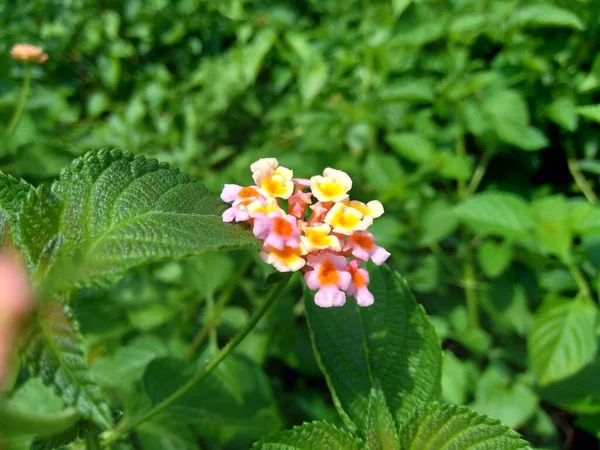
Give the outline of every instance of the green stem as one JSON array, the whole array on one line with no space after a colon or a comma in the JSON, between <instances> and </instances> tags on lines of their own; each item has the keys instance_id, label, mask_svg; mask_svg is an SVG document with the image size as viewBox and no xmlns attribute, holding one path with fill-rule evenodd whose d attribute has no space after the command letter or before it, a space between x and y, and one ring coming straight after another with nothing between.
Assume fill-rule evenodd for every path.
<instances>
[{"instance_id":1,"label":"green stem","mask_svg":"<svg viewBox=\"0 0 600 450\"><path fill-rule=\"evenodd\" d=\"M457 121L456 119L458 133L455 151L457 156L462 157L466 156L466 147L465 143L464 130L461 117L459 112L457 112ZM460 180L460 178L457 182L457 192L459 199L463 199L466 197L467 193L466 183L465 180Z\"/></svg>"},{"instance_id":2,"label":"green stem","mask_svg":"<svg viewBox=\"0 0 600 450\"><path fill-rule=\"evenodd\" d=\"M25 69L25 74L23 84L17 106L15 110L8 126L6 130L6 135L7 137L11 135L16 127L16 126L23 111L29 92L31 84L31 75L32 73L31 64L26 64Z\"/></svg>"},{"instance_id":3,"label":"green stem","mask_svg":"<svg viewBox=\"0 0 600 450\"><path fill-rule=\"evenodd\" d=\"M478 308L478 302L476 288L477 288L474 270L474 266L468 254L464 267L464 278L463 283L465 291L468 318L470 328L476 329L480 327Z\"/></svg>"},{"instance_id":4,"label":"green stem","mask_svg":"<svg viewBox=\"0 0 600 450\"><path fill-rule=\"evenodd\" d=\"M160 413L169 407L199 383L203 381L243 340L254 328L281 294L289 282L289 278L275 285L268 298L255 313L243 329L230 341L217 354L200 372L168 397L141 416L134 419L107 437L103 442L103 447L108 447L126 435L141 424Z\"/></svg>"},{"instance_id":5,"label":"green stem","mask_svg":"<svg viewBox=\"0 0 600 450\"><path fill-rule=\"evenodd\" d=\"M588 283L583 274L577 265L573 263L569 263L567 266L571 274L575 280L578 286L580 293L586 300L593 301L593 297L591 289Z\"/></svg>"},{"instance_id":6,"label":"green stem","mask_svg":"<svg viewBox=\"0 0 600 450\"><path fill-rule=\"evenodd\" d=\"M93 432L88 432L85 439L86 445L86 449L89 450L101 450L101 447L98 434L97 434Z\"/></svg>"},{"instance_id":7,"label":"green stem","mask_svg":"<svg viewBox=\"0 0 600 450\"><path fill-rule=\"evenodd\" d=\"M209 334L210 342L213 348L218 348L218 342L216 326L216 317L217 317L215 309L214 295L211 292L207 297L207 320L210 325L209 328Z\"/></svg>"},{"instance_id":8,"label":"green stem","mask_svg":"<svg viewBox=\"0 0 600 450\"><path fill-rule=\"evenodd\" d=\"M568 157L567 161L569 170L576 184L581 191L589 202L593 204L597 202L598 198L588 181L581 172L579 163L573 150L571 146L567 144L567 153Z\"/></svg>"},{"instance_id":9,"label":"green stem","mask_svg":"<svg viewBox=\"0 0 600 450\"><path fill-rule=\"evenodd\" d=\"M477 190L484 176L493 153L490 150L486 149L483 154L480 160L478 165L475 170L467 188L466 189L465 196L467 197L474 194Z\"/></svg>"}]
</instances>

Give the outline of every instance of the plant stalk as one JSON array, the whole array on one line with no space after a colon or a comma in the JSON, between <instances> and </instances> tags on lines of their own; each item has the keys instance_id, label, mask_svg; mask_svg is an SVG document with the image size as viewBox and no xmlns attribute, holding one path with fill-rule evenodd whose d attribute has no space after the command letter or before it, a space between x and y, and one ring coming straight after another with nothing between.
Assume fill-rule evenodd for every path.
<instances>
[{"instance_id":1,"label":"plant stalk","mask_svg":"<svg viewBox=\"0 0 600 450\"><path fill-rule=\"evenodd\" d=\"M8 126L6 130L6 135L7 137L11 135L15 129L22 114L30 89L31 84L32 66L31 64L26 64L25 69L25 74L23 84L17 105Z\"/></svg>"},{"instance_id":2,"label":"plant stalk","mask_svg":"<svg viewBox=\"0 0 600 450\"><path fill-rule=\"evenodd\" d=\"M476 329L480 327L478 308L478 302L476 288L476 282L473 263L468 254L464 267L464 278L463 282L465 291L466 304L467 310L468 320L470 328Z\"/></svg>"},{"instance_id":3,"label":"plant stalk","mask_svg":"<svg viewBox=\"0 0 600 450\"><path fill-rule=\"evenodd\" d=\"M581 171L579 163L573 150L571 146L567 144L567 154L568 158L567 161L569 170L577 186L584 195L588 201L588 202L592 204L596 203L598 199L592 187Z\"/></svg>"},{"instance_id":4,"label":"plant stalk","mask_svg":"<svg viewBox=\"0 0 600 450\"><path fill-rule=\"evenodd\" d=\"M89 450L101 450L101 447L98 434L94 432L88 432L85 439L86 445L86 449Z\"/></svg>"},{"instance_id":5,"label":"plant stalk","mask_svg":"<svg viewBox=\"0 0 600 450\"><path fill-rule=\"evenodd\" d=\"M279 297L289 282L289 278L274 286L268 298L255 313L243 329L230 341L217 354L200 372L168 397L141 416L126 424L121 428L105 438L102 447L109 447L138 426L148 420L165 410L199 383L203 381L243 340L254 328L274 303Z\"/></svg>"},{"instance_id":6,"label":"plant stalk","mask_svg":"<svg viewBox=\"0 0 600 450\"><path fill-rule=\"evenodd\" d=\"M477 190L484 176L493 153L490 150L486 149L483 154L480 160L466 189L465 196L466 197L473 195Z\"/></svg>"},{"instance_id":7,"label":"plant stalk","mask_svg":"<svg viewBox=\"0 0 600 450\"><path fill-rule=\"evenodd\" d=\"M578 286L580 294L588 301L593 301L592 291L588 283L583 274L577 265L572 263L567 264L569 270L571 274L575 280Z\"/></svg>"}]
</instances>

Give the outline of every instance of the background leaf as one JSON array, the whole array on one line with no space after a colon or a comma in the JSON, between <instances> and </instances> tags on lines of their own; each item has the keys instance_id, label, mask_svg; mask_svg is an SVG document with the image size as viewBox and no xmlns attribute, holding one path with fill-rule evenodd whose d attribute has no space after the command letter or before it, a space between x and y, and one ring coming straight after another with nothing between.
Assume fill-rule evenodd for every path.
<instances>
[{"instance_id":1,"label":"background leaf","mask_svg":"<svg viewBox=\"0 0 600 450\"><path fill-rule=\"evenodd\" d=\"M535 226L529 205L517 195L501 192L490 192L476 195L460 203L454 210L458 218L476 232L511 237L525 234Z\"/></svg>"},{"instance_id":2,"label":"background leaf","mask_svg":"<svg viewBox=\"0 0 600 450\"><path fill-rule=\"evenodd\" d=\"M597 316L597 308L585 300L577 299L554 299L546 304L537 312L531 333L528 339L528 347L532 364L541 386L568 377L593 360L598 348L597 339L595 332Z\"/></svg>"}]
</instances>

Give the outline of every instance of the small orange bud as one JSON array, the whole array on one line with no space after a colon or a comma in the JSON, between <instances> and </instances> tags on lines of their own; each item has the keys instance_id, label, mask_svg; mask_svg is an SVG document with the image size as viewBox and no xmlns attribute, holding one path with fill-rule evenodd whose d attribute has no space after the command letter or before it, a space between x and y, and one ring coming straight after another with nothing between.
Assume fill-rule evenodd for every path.
<instances>
[{"instance_id":1,"label":"small orange bud","mask_svg":"<svg viewBox=\"0 0 600 450\"><path fill-rule=\"evenodd\" d=\"M10 51L12 57L17 61L28 63L36 63L41 64L48 60L48 54L44 52L42 48L31 44L15 44Z\"/></svg>"}]
</instances>

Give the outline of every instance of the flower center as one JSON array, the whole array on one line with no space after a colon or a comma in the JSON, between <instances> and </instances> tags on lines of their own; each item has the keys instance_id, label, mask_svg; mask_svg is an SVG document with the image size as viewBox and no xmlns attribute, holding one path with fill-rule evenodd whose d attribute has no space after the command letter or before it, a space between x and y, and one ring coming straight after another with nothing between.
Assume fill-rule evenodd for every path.
<instances>
[{"instance_id":1,"label":"flower center","mask_svg":"<svg viewBox=\"0 0 600 450\"><path fill-rule=\"evenodd\" d=\"M274 248L270 251L273 253L279 258L284 261L289 261L294 259L297 255L296 249L293 248L288 246L285 246L283 250L279 250Z\"/></svg>"},{"instance_id":2,"label":"flower center","mask_svg":"<svg viewBox=\"0 0 600 450\"><path fill-rule=\"evenodd\" d=\"M306 235L309 241L315 246L327 246L329 242L328 238L327 233L319 230L307 230Z\"/></svg>"},{"instance_id":3,"label":"flower center","mask_svg":"<svg viewBox=\"0 0 600 450\"><path fill-rule=\"evenodd\" d=\"M335 218L335 222L338 227L351 229L355 227L359 223L360 219L357 215L342 210L337 214Z\"/></svg>"},{"instance_id":4,"label":"flower center","mask_svg":"<svg viewBox=\"0 0 600 450\"><path fill-rule=\"evenodd\" d=\"M286 194L286 189L285 184L278 178L282 178L277 176L277 179L275 176L270 178L265 179L262 184L262 188L274 196L280 196Z\"/></svg>"},{"instance_id":5,"label":"flower center","mask_svg":"<svg viewBox=\"0 0 600 450\"><path fill-rule=\"evenodd\" d=\"M320 265L319 270L318 276L319 280L322 285L336 285L339 281L339 274L334 264L330 261L326 261Z\"/></svg>"},{"instance_id":6,"label":"flower center","mask_svg":"<svg viewBox=\"0 0 600 450\"><path fill-rule=\"evenodd\" d=\"M258 193L254 188L248 187L243 187L239 192L238 196L245 199L254 197L258 197Z\"/></svg>"},{"instance_id":7,"label":"flower center","mask_svg":"<svg viewBox=\"0 0 600 450\"><path fill-rule=\"evenodd\" d=\"M319 185L319 189L324 196L332 198L340 195L344 193L343 187L338 183L330 181L325 181Z\"/></svg>"},{"instance_id":8,"label":"flower center","mask_svg":"<svg viewBox=\"0 0 600 450\"><path fill-rule=\"evenodd\" d=\"M365 277L361 274L359 270L356 269L351 271L352 277L352 282L355 286L357 289L366 286L366 281Z\"/></svg>"},{"instance_id":9,"label":"flower center","mask_svg":"<svg viewBox=\"0 0 600 450\"><path fill-rule=\"evenodd\" d=\"M286 237L290 237L293 232L293 228L291 224L283 218L279 217L274 219L273 227L273 231L280 236Z\"/></svg>"},{"instance_id":10,"label":"flower center","mask_svg":"<svg viewBox=\"0 0 600 450\"><path fill-rule=\"evenodd\" d=\"M353 235L351 238L356 244L366 250L369 250L373 248L374 244L373 240L371 238L367 236L357 235Z\"/></svg>"}]
</instances>

